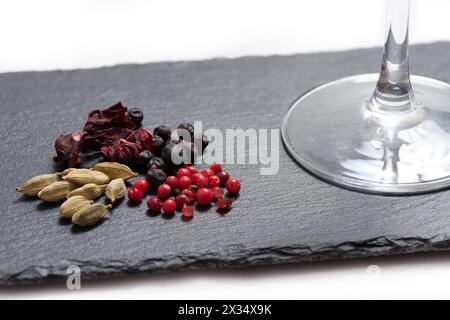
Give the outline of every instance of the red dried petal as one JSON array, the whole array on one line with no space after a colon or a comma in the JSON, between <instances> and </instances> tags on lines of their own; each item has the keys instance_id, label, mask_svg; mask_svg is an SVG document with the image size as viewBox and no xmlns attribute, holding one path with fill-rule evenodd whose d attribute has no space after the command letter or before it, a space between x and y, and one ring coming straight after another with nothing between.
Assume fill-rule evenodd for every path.
<instances>
[{"instance_id":1,"label":"red dried petal","mask_svg":"<svg viewBox=\"0 0 450 320\"><path fill-rule=\"evenodd\" d=\"M127 111L127 107L123 106L121 102L118 103L104 110L94 110L88 113L88 118L83 129L83 133L81 147L82 151L99 150L102 146L111 145L119 140L127 137L141 125L128 115Z\"/></svg>"},{"instance_id":2,"label":"red dried petal","mask_svg":"<svg viewBox=\"0 0 450 320\"><path fill-rule=\"evenodd\" d=\"M101 148L101 151L107 160L112 162L116 162L131 166L135 163L139 156L140 151L136 144L129 142L125 140L121 139L119 142L111 146L105 146Z\"/></svg>"},{"instance_id":3,"label":"red dried petal","mask_svg":"<svg viewBox=\"0 0 450 320\"><path fill-rule=\"evenodd\" d=\"M117 127L126 128L134 130L138 128L139 124L129 116L127 112L128 110L120 101L114 105L104 110L94 110L89 112L87 121L85 125L85 129L89 131L94 127L96 129L100 127L110 128L111 127Z\"/></svg>"},{"instance_id":4,"label":"red dried petal","mask_svg":"<svg viewBox=\"0 0 450 320\"><path fill-rule=\"evenodd\" d=\"M107 129L103 129L98 131L86 132L86 130L83 134L82 143L82 150L85 151L98 150L103 146L112 145L121 139L128 137L132 132L130 129L122 128L109 128Z\"/></svg>"},{"instance_id":5,"label":"red dried petal","mask_svg":"<svg viewBox=\"0 0 450 320\"><path fill-rule=\"evenodd\" d=\"M61 135L56 139L55 144L55 148L57 155L56 160L67 160L69 167L73 167L81 163L81 159L79 154L80 150L81 134L79 133L72 133L68 134Z\"/></svg>"},{"instance_id":6,"label":"red dried petal","mask_svg":"<svg viewBox=\"0 0 450 320\"><path fill-rule=\"evenodd\" d=\"M153 134L144 128L140 128L140 129L134 131L125 139L136 144L140 149L140 151L148 150L152 152L154 151L153 138Z\"/></svg>"}]
</instances>

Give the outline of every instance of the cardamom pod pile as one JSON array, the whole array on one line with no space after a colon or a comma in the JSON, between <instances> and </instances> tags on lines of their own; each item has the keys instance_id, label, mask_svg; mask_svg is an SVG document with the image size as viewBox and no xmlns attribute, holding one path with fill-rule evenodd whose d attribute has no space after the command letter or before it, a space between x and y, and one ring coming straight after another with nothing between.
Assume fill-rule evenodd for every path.
<instances>
[{"instance_id":1,"label":"cardamom pod pile","mask_svg":"<svg viewBox=\"0 0 450 320\"><path fill-rule=\"evenodd\" d=\"M95 225L107 215L109 209L126 195L126 188L125 181L138 175L127 166L113 162L102 162L97 164L92 169L82 169L70 168L58 173L38 175L28 180L15 190L29 196L36 196L43 200L49 202L55 202L64 201L59 209L61 218L71 219L73 224L83 227ZM105 205L93 202L103 194L108 198L111 204Z\"/></svg>"}]
</instances>

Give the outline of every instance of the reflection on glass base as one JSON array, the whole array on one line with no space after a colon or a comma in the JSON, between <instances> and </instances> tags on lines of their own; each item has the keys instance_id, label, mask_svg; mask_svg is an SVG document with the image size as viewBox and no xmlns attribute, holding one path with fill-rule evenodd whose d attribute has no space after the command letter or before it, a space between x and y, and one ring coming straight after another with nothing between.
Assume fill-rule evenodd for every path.
<instances>
[{"instance_id":1,"label":"reflection on glass base","mask_svg":"<svg viewBox=\"0 0 450 320\"><path fill-rule=\"evenodd\" d=\"M418 106L415 110L404 113L389 114L371 110L368 106L368 100L372 96L379 74L369 74L350 77L326 84L310 91L295 102L284 119L282 125L282 134L285 145L291 155L301 165L314 174L330 182L353 189L371 193L394 194L407 194L428 192L445 188L450 186L450 86L445 83L424 77L412 76L411 81Z\"/></svg>"}]
</instances>

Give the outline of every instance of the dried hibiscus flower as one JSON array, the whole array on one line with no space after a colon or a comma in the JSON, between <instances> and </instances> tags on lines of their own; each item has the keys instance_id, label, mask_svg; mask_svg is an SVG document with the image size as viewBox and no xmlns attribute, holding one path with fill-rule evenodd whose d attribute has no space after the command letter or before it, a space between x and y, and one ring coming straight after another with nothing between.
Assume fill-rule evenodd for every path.
<instances>
[{"instance_id":1,"label":"dried hibiscus flower","mask_svg":"<svg viewBox=\"0 0 450 320\"><path fill-rule=\"evenodd\" d=\"M142 111L136 108L129 111L120 101L114 105L104 110L94 110L89 112L87 121L84 126L82 134L76 133L62 135L55 141L55 147L57 155L54 160L68 160L68 167L73 167L81 163L80 152L98 151L104 146L111 146L115 144L120 140L132 137L138 148L148 148L153 149L153 137L146 132L138 130L135 134L136 129L139 128L143 117ZM121 153L132 153L131 149L135 147L126 146L128 147L118 146L113 150L127 149ZM113 151L106 151L109 154ZM112 153L118 153L118 150Z\"/></svg>"},{"instance_id":2,"label":"dried hibiscus flower","mask_svg":"<svg viewBox=\"0 0 450 320\"><path fill-rule=\"evenodd\" d=\"M81 150L84 152L99 150L104 146L109 146L114 144L121 139L127 138L133 131L129 129L125 128L120 128L112 127L114 128L103 129L99 131L85 132L84 131L82 139Z\"/></svg>"},{"instance_id":3,"label":"dried hibiscus flower","mask_svg":"<svg viewBox=\"0 0 450 320\"><path fill-rule=\"evenodd\" d=\"M136 143L141 152L145 150L147 150L153 152L154 150L153 137L152 133L145 129L146 128L141 128L139 129L134 131L128 136L126 140L130 142Z\"/></svg>"},{"instance_id":4,"label":"dried hibiscus flower","mask_svg":"<svg viewBox=\"0 0 450 320\"><path fill-rule=\"evenodd\" d=\"M67 160L69 167L73 167L81 163L81 159L79 154L81 138L81 133L70 133L61 135L56 139L55 144L55 148L57 155L54 160Z\"/></svg>"},{"instance_id":5,"label":"dried hibiscus flower","mask_svg":"<svg viewBox=\"0 0 450 320\"><path fill-rule=\"evenodd\" d=\"M108 161L121 163L127 165L132 166L139 157L140 150L136 143L130 142L124 139L120 139L118 142L111 146L104 146L100 149L104 156Z\"/></svg>"},{"instance_id":6,"label":"dried hibiscus flower","mask_svg":"<svg viewBox=\"0 0 450 320\"><path fill-rule=\"evenodd\" d=\"M132 132L140 126L140 122L135 118L128 115L128 109L120 101L114 105L104 110L94 110L88 113L88 118L83 129L83 133L81 145L81 150L84 151L99 150L104 146L112 145L119 140L127 138Z\"/></svg>"},{"instance_id":7,"label":"dried hibiscus flower","mask_svg":"<svg viewBox=\"0 0 450 320\"><path fill-rule=\"evenodd\" d=\"M120 139L115 143L109 146L103 146L101 150L103 154L108 161L112 161L128 165L133 166L139 161L140 157L140 153L143 151L153 151L153 135L147 130L143 128L134 131L125 139Z\"/></svg>"}]
</instances>

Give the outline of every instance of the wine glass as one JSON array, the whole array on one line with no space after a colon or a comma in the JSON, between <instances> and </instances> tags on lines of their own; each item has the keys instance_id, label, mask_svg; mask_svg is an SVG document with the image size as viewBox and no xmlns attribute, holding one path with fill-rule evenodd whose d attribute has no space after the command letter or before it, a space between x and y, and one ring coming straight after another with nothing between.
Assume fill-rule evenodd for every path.
<instances>
[{"instance_id":1,"label":"wine glass","mask_svg":"<svg viewBox=\"0 0 450 320\"><path fill-rule=\"evenodd\" d=\"M347 77L321 86L306 93L292 105L282 123L282 138L289 153L300 165L313 174L329 182L348 188L370 193L393 194L409 194L427 192L444 188L450 186L450 87L447 83L423 77L409 75L408 36L410 0L388 0L388 11L386 39L380 74L370 74Z\"/></svg>"}]
</instances>

